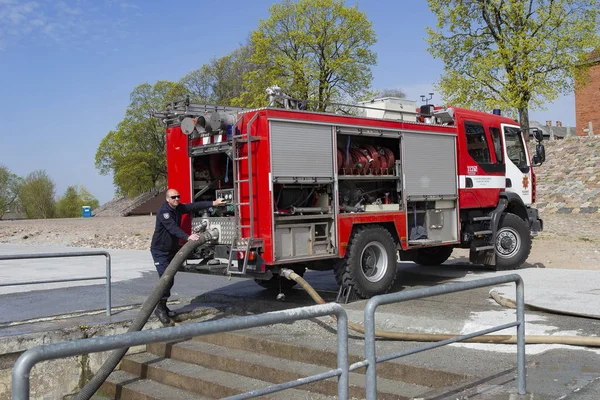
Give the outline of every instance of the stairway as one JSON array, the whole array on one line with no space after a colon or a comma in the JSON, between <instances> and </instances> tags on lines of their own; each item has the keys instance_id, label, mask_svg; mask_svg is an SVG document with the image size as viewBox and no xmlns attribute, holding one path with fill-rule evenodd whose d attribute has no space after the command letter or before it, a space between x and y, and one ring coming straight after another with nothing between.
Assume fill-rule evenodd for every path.
<instances>
[{"instance_id":1,"label":"stairway","mask_svg":"<svg viewBox=\"0 0 600 400\"><path fill-rule=\"evenodd\" d=\"M225 397L316 374L336 368L336 352L324 350L234 333L220 333L178 342L149 344L145 353L126 356L121 364L121 369L112 373L97 394L98 398L145 400L174 399L211 399ZM467 376L388 362L378 364L378 399L408 399L418 397L426 397L427 393L465 381ZM337 379L332 379L316 382L262 397L273 399L337 399ZM352 400L365 398L365 383L364 368L350 373L349 395ZM350 364L359 361L361 357L349 355Z\"/></svg>"}]
</instances>

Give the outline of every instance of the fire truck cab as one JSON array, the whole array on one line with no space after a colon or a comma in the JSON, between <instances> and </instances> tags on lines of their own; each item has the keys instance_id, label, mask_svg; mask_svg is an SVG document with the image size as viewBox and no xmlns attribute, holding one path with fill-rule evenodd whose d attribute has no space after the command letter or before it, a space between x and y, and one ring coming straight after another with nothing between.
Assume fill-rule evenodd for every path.
<instances>
[{"instance_id":1,"label":"fire truck cab","mask_svg":"<svg viewBox=\"0 0 600 400\"><path fill-rule=\"evenodd\" d=\"M227 207L216 207L182 221L183 230L217 228L219 238L200 247L184 267L185 271L251 277L266 288L287 289L296 283L278 276L282 267L289 268L301 275L308 269L333 269L339 286L352 289L361 297L366 298L389 291L396 278L397 260L410 260L422 265L439 265L449 258L454 248L469 248L471 261L498 269L515 269L525 262L530 252L533 236L544 228L535 208L535 176L532 165L545 161L541 132L533 134L539 142L533 164L530 160L524 133L515 121L498 115L453 107L416 106L415 102L392 98L378 99L355 106L336 105L338 113L309 111L306 102L291 99L277 90L270 90L270 106L254 110L195 104L187 100L169 104L164 112L156 115L166 126L168 186L180 191L183 203L222 197L228 201Z\"/></svg>"}]
</instances>

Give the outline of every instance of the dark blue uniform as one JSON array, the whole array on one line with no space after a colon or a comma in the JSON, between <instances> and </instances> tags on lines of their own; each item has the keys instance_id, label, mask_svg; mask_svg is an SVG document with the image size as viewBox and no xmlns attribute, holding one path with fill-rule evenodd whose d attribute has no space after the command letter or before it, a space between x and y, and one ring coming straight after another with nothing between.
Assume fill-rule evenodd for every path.
<instances>
[{"instance_id":1,"label":"dark blue uniform","mask_svg":"<svg viewBox=\"0 0 600 400\"><path fill-rule=\"evenodd\" d=\"M212 207L213 201L203 201L192 203L180 204L174 209L165 201L157 212L155 230L152 238L151 247L151 252L158 275L161 277L179 249L179 240L187 240L189 235L180 228L181 216L195 211ZM170 286L163 296L162 301L168 299L173 282L172 281Z\"/></svg>"}]
</instances>

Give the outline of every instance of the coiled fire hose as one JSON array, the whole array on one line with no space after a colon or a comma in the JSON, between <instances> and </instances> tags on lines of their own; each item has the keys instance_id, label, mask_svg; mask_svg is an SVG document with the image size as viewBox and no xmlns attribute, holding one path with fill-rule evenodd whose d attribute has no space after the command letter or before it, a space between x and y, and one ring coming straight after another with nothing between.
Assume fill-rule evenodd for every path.
<instances>
[{"instance_id":1,"label":"coiled fire hose","mask_svg":"<svg viewBox=\"0 0 600 400\"><path fill-rule=\"evenodd\" d=\"M525 344L560 344L578 346L600 347L600 337L559 336L525 335ZM422 342L435 342L455 338L462 335L454 334L430 334L418 333L396 332L375 330L375 336L381 338L407 341ZM281 276L294 281L301 285L315 302L319 304L326 304L325 300L301 277L292 270L283 268L280 272ZM517 344L517 337L513 335L483 335L465 340L461 342L480 343ZM364 327L354 322L348 321L348 327L354 331L359 333L364 334Z\"/></svg>"},{"instance_id":2,"label":"coiled fire hose","mask_svg":"<svg viewBox=\"0 0 600 400\"><path fill-rule=\"evenodd\" d=\"M128 332L140 331L144 326L179 268L192 252L197 247L211 240L218 238L218 230L214 230L198 233L199 239L195 241L188 241L178 252L168 266L152 292L142 306L139 312L129 328ZM104 382L121 360L128 350L128 348L114 350L94 376L74 398L76 400L89 400Z\"/></svg>"}]
</instances>

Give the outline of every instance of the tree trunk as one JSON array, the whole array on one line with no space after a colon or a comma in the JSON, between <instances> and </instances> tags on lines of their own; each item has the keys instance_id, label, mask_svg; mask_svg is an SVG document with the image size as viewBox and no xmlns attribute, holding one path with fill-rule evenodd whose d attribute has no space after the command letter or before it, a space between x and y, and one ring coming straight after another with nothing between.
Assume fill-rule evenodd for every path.
<instances>
[{"instance_id":1,"label":"tree trunk","mask_svg":"<svg viewBox=\"0 0 600 400\"><path fill-rule=\"evenodd\" d=\"M519 122L526 142L528 142L530 133L529 130L529 116L528 107L520 107L519 109L518 107L519 117Z\"/></svg>"}]
</instances>

